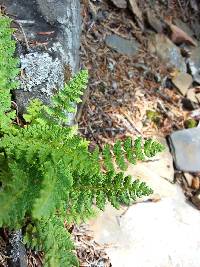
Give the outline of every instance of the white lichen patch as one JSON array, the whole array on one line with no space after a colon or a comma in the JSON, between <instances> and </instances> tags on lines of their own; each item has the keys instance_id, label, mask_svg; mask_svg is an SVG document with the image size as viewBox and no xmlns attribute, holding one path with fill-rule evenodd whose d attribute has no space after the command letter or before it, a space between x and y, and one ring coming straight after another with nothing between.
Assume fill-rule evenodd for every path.
<instances>
[{"instance_id":1,"label":"white lichen patch","mask_svg":"<svg viewBox=\"0 0 200 267\"><path fill-rule=\"evenodd\" d=\"M64 78L63 68L62 64L58 58L53 59L47 52L39 53L40 52L36 52L23 55L20 56L22 74L20 78L22 90L31 92L35 90L39 90L44 94L50 97L53 93L54 89L63 88Z\"/></svg>"}]
</instances>

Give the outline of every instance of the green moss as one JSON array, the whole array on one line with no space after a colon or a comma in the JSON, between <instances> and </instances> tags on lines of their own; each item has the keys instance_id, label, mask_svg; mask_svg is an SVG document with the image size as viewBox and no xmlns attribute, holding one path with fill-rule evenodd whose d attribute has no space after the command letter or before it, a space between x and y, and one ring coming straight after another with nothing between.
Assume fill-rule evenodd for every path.
<instances>
[{"instance_id":1,"label":"green moss","mask_svg":"<svg viewBox=\"0 0 200 267\"><path fill-rule=\"evenodd\" d=\"M197 127L198 124L196 120L192 119L189 119L184 122L185 128L193 128Z\"/></svg>"},{"instance_id":2,"label":"green moss","mask_svg":"<svg viewBox=\"0 0 200 267\"><path fill-rule=\"evenodd\" d=\"M158 125L160 122L161 118L159 113L155 111L151 110L147 110L146 113L147 119L153 122Z\"/></svg>"}]
</instances>

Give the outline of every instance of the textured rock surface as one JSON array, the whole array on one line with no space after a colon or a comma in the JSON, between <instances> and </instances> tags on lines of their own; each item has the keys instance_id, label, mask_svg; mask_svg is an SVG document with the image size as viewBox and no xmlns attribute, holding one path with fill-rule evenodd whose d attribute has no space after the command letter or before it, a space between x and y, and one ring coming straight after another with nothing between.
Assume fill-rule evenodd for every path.
<instances>
[{"instance_id":1,"label":"textured rock surface","mask_svg":"<svg viewBox=\"0 0 200 267\"><path fill-rule=\"evenodd\" d=\"M198 48L193 49L190 57L188 61L191 73L192 73L194 80L195 81L198 83L200 83L200 47L196 47Z\"/></svg>"},{"instance_id":2,"label":"textured rock surface","mask_svg":"<svg viewBox=\"0 0 200 267\"><path fill-rule=\"evenodd\" d=\"M172 67L180 71L180 72L186 72L186 66L185 61L180 52L179 48L175 45L163 34L153 34L149 40L149 48L150 52L157 54L157 55L163 62L163 63L167 64L168 67Z\"/></svg>"},{"instance_id":3,"label":"textured rock surface","mask_svg":"<svg viewBox=\"0 0 200 267\"><path fill-rule=\"evenodd\" d=\"M182 171L191 172L199 172L200 170L200 128L198 127L196 128L186 129L178 131L175 132L171 134L169 139L170 141L171 150L173 155L175 164L177 169Z\"/></svg>"},{"instance_id":4,"label":"textured rock surface","mask_svg":"<svg viewBox=\"0 0 200 267\"><path fill-rule=\"evenodd\" d=\"M158 18L156 16L153 12L152 10L148 9L146 12L147 20L152 29L153 29L158 33L162 33L162 32L164 28L164 23Z\"/></svg>"},{"instance_id":5,"label":"textured rock surface","mask_svg":"<svg viewBox=\"0 0 200 267\"><path fill-rule=\"evenodd\" d=\"M21 89L15 91L15 97L19 112L23 113L29 101L34 98L39 98L45 103L49 103L50 97L57 90L63 87L66 74L66 67L69 66L74 74L78 70L79 66L80 27L80 4L79 0L0 0L0 4L5 4L8 13L15 18L18 29L16 36L18 41L18 54L20 55L22 72L21 73ZM27 42L25 42L24 36L26 36ZM24 33L21 32L23 28Z\"/></svg>"},{"instance_id":6,"label":"textured rock surface","mask_svg":"<svg viewBox=\"0 0 200 267\"><path fill-rule=\"evenodd\" d=\"M119 53L129 56L134 56L137 52L139 47L139 43L135 40L134 39L128 40L121 37L115 34L113 34L106 37L105 41L107 45L115 50Z\"/></svg>"},{"instance_id":7,"label":"textured rock surface","mask_svg":"<svg viewBox=\"0 0 200 267\"><path fill-rule=\"evenodd\" d=\"M144 267L199 267L200 257L200 244L199 228L200 220L199 211L189 204L185 202L185 198L180 189L176 185L172 185L176 191L175 195L164 198L160 201L155 203L151 202L139 203L128 208L128 211L121 210L121 215L115 211L112 207L108 206L104 212L100 213L98 218L90 223L90 227L94 232L95 240L101 244L110 244L106 250L110 258L113 267L125 267L129 266Z\"/></svg>"},{"instance_id":8,"label":"textured rock surface","mask_svg":"<svg viewBox=\"0 0 200 267\"><path fill-rule=\"evenodd\" d=\"M16 231L9 234L9 241L7 247L9 257L8 261L8 265L14 267L28 267L27 260L26 250L24 245L22 241L22 231L20 230Z\"/></svg>"},{"instance_id":9,"label":"textured rock surface","mask_svg":"<svg viewBox=\"0 0 200 267\"><path fill-rule=\"evenodd\" d=\"M38 8L44 18L48 22L53 25L57 25L58 29L58 35L59 43L61 44L61 51L59 51L63 60L64 60L65 64L69 64L74 72L78 69L79 59L80 35L81 20L80 9L80 0L37 0Z\"/></svg>"},{"instance_id":10,"label":"textured rock surface","mask_svg":"<svg viewBox=\"0 0 200 267\"><path fill-rule=\"evenodd\" d=\"M172 81L177 88L178 88L181 93L181 94L185 96L187 92L189 87L191 86L192 82L193 81L192 76L187 73L178 73L172 80Z\"/></svg>"},{"instance_id":11,"label":"textured rock surface","mask_svg":"<svg viewBox=\"0 0 200 267\"><path fill-rule=\"evenodd\" d=\"M52 94L51 90L53 89L51 88L60 88L63 86L64 78L63 71L63 67L61 63L57 57L54 61L53 58L47 53L39 53L37 52L33 53L29 53L25 55L21 55L20 59L21 63L21 70L26 74L21 76L21 85L24 90L24 91L28 91L30 92L34 90L35 86L40 86L40 91L48 96Z\"/></svg>"}]
</instances>

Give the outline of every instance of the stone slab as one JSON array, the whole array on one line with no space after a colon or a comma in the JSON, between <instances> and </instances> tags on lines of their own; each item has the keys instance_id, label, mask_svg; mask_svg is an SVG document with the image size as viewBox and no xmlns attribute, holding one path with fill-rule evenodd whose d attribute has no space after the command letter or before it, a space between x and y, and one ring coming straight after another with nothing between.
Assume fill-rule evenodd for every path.
<instances>
[{"instance_id":1,"label":"stone slab","mask_svg":"<svg viewBox=\"0 0 200 267\"><path fill-rule=\"evenodd\" d=\"M199 267L200 257L200 239L199 230L200 220L199 211L191 205L185 201L185 198L181 190L177 185L173 185L177 193L172 197L167 197L158 202L146 202L133 205L126 211L121 210L121 215L117 213L109 204L105 211L98 216L90 225L90 229L94 231L94 240L102 245L108 245L106 251L111 261L112 267L195 267Z\"/></svg>"},{"instance_id":2,"label":"stone slab","mask_svg":"<svg viewBox=\"0 0 200 267\"><path fill-rule=\"evenodd\" d=\"M189 172L199 172L200 170L200 128L196 126L196 128L185 129L183 130L177 131L171 134L169 138L172 153L174 158L174 162L177 169L182 171Z\"/></svg>"}]
</instances>

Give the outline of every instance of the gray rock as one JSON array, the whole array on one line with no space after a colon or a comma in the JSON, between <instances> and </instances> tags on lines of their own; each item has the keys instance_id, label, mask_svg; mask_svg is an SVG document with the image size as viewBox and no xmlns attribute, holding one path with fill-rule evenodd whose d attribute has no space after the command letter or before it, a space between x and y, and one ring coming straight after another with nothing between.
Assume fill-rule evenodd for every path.
<instances>
[{"instance_id":1,"label":"gray rock","mask_svg":"<svg viewBox=\"0 0 200 267\"><path fill-rule=\"evenodd\" d=\"M165 25L165 24L161 21L162 20L157 17L156 16L151 9L148 9L146 12L147 20L150 26L158 33L162 33Z\"/></svg>"},{"instance_id":2,"label":"gray rock","mask_svg":"<svg viewBox=\"0 0 200 267\"><path fill-rule=\"evenodd\" d=\"M192 75L194 80L195 81L200 84L200 47L198 47L192 50L190 58L188 60L188 64Z\"/></svg>"},{"instance_id":3,"label":"gray rock","mask_svg":"<svg viewBox=\"0 0 200 267\"><path fill-rule=\"evenodd\" d=\"M7 248L7 252L9 257L8 260L8 266L17 267L28 267L27 260L26 250L24 245L22 241L22 231L20 230L16 230L18 231L14 231L9 234L9 240Z\"/></svg>"},{"instance_id":4,"label":"gray rock","mask_svg":"<svg viewBox=\"0 0 200 267\"><path fill-rule=\"evenodd\" d=\"M18 43L18 52L21 62L21 88L14 92L19 113L24 113L28 104L31 99L37 98L41 99L44 103L49 103L52 95L56 91L63 88L66 74L66 68L69 67L74 74L79 68L80 27L81 23L80 14L80 4L79 0L0 0L0 4L5 5L8 13L16 18L15 19L22 25L16 33L17 40L21 40ZM24 34L26 36L27 42L25 42ZM23 28L24 33L22 34L21 28Z\"/></svg>"},{"instance_id":5,"label":"gray rock","mask_svg":"<svg viewBox=\"0 0 200 267\"><path fill-rule=\"evenodd\" d=\"M158 198L156 197L162 198L168 196L172 196L174 193L174 187L171 185L174 181L174 176L173 159L166 142L165 138L158 137L154 138L165 146L165 150L161 153L159 153L151 159L143 162L139 162L135 165L130 164L126 172L126 175L131 175L135 179L139 179L147 184L151 188L154 190L152 195L136 200L138 201L150 199L153 200Z\"/></svg>"},{"instance_id":6,"label":"gray rock","mask_svg":"<svg viewBox=\"0 0 200 267\"><path fill-rule=\"evenodd\" d=\"M45 52L41 53L36 52L34 53L30 53L23 55L22 54L20 58L21 64L21 69L23 73L20 79L21 81L21 88L25 91L32 92L36 88L37 91L39 86L40 88L41 94L46 94L44 95L50 96L54 93L52 93L53 88L62 88L64 82L64 78L62 62L57 58L53 59L51 55Z\"/></svg>"},{"instance_id":7,"label":"gray rock","mask_svg":"<svg viewBox=\"0 0 200 267\"><path fill-rule=\"evenodd\" d=\"M172 155L173 153L174 162L177 169L182 171L189 172L199 172L200 170L200 128L198 127L196 128L186 129L175 132L171 134L169 138L171 149Z\"/></svg>"},{"instance_id":8,"label":"gray rock","mask_svg":"<svg viewBox=\"0 0 200 267\"><path fill-rule=\"evenodd\" d=\"M200 40L200 28L199 19L197 15L196 17L194 16L193 20L191 22L191 27L194 33L198 40Z\"/></svg>"},{"instance_id":9,"label":"gray rock","mask_svg":"<svg viewBox=\"0 0 200 267\"><path fill-rule=\"evenodd\" d=\"M58 38L60 45L60 49L58 46L58 50L65 64L69 64L72 69L72 73L76 72L79 66L79 57L80 39L81 25L80 4L80 0L37 0L38 8L42 15L46 20L48 22L53 25L57 25L58 31Z\"/></svg>"},{"instance_id":10,"label":"gray rock","mask_svg":"<svg viewBox=\"0 0 200 267\"><path fill-rule=\"evenodd\" d=\"M16 102L19 108L19 113L24 113L26 108L31 100L36 98L41 99L43 103L48 104L50 103L50 97L54 94L56 89L60 89L63 88L64 82L64 72L63 68L64 68L62 61L58 58L53 58L51 53L45 52L35 52L26 54L20 56L21 65L21 69L23 74L20 78L21 88L15 91Z\"/></svg>"},{"instance_id":11,"label":"gray rock","mask_svg":"<svg viewBox=\"0 0 200 267\"><path fill-rule=\"evenodd\" d=\"M46 21L47 21L51 24L59 23L60 24L64 24L66 25L71 15L69 12L69 10L67 10L70 2L75 2L72 0L36 0L37 3L42 14Z\"/></svg>"},{"instance_id":12,"label":"gray rock","mask_svg":"<svg viewBox=\"0 0 200 267\"><path fill-rule=\"evenodd\" d=\"M111 34L113 35L106 36L105 43L106 41L106 45L115 50L119 53L129 56L135 56L138 51L139 47L139 43L134 39L129 40L121 37L115 34Z\"/></svg>"},{"instance_id":13,"label":"gray rock","mask_svg":"<svg viewBox=\"0 0 200 267\"><path fill-rule=\"evenodd\" d=\"M181 54L180 49L174 44L163 34L153 34L149 39L149 49L151 53L155 53L162 61L164 63L169 67L175 68L181 72L186 73L187 69L186 68L186 64L184 59Z\"/></svg>"}]
</instances>

